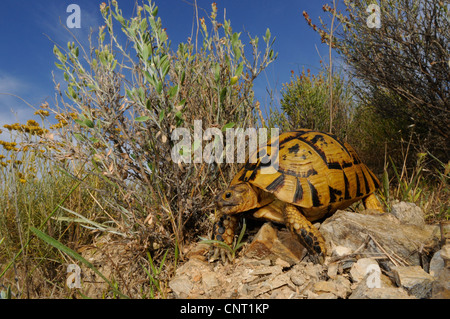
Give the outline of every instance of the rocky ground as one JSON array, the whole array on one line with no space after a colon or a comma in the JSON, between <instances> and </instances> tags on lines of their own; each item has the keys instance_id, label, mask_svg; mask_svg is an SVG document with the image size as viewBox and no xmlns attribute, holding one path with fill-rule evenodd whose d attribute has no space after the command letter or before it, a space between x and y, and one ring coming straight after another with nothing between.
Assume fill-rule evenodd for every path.
<instances>
[{"instance_id":1,"label":"rocky ground","mask_svg":"<svg viewBox=\"0 0 450 319\"><path fill-rule=\"evenodd\" d=\"M375 214L369 210L362 213L339 211L320 225L316 224L325 238L328 246L328 255L323 265L311 263L305 250L285 228L275 226L270 223L265 223L232 263L212 262L207 260L210 247L203 244L196 244L189 252L189 260L177 268L176 276L168 283L171 290L168 298L289 298L318 299L353 298L377 299L404 298L408 299L421 298L450 298L450 242L448 238L448 226L425 225L423 212L416 206L410 203L400 202L393 205L392 212L383 215Z\"/></svg>"}]
</instances>

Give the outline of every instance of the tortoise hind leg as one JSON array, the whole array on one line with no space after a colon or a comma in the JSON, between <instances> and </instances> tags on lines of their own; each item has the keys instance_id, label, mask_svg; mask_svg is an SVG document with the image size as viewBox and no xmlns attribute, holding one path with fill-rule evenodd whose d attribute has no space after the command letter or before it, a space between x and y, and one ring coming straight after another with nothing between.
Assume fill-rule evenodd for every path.
<instances>
[{"instance_id":1,"label":"tortoise hind leg","mask_svg":"<svg viewBox=\"0 0 450 319\"><path fill-rule=\"evenodd\" d=\"M291 232L296 234L302 244L308 251L319 263L323 264L326 253L325 242L323 237L318 230L313 226L311 222L307 220L305 216L294 206L287 203L283 211L286 226Z\"/></svg>"},{"instance_id":2,"label":"tortoise hind leg","mask_svg":"<svg viewBox=\"0 0 450 319\"><path fill-rule=\"evenodd\" d=\"M364 205L366 209L372 209L377 211L381 213L384 213L384 211L383 207L375 195L373 193L362 199Z\"/></svg>"}]
</instances>

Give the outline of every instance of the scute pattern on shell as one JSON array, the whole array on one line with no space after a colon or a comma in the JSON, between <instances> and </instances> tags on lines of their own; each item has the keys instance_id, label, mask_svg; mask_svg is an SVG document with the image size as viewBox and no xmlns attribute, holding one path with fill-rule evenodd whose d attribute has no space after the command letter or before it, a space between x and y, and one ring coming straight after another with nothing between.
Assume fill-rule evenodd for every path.
<instances>
[{"instance_id":1,"label":"scute pattern on shell","mask_svg":"<svg viewBox=\"0 0 450 319\"><path fill-rule=\"evenodd\" d=\"M277 139L271 139L267 146L261 148L250 156L245 165L232 181L231 185L243 182L248 182L266 191L274 194L279 200L299 206L306 209L311 208L310 214L329 212L348 205L374 192L379 186L379 181L366 165L361 162L356 152L348 143L338 140L336 136L331 134L304 129L283 133ZM277 171L273 166L274 162L278 164Z\"/></svg>"}]
</instances>

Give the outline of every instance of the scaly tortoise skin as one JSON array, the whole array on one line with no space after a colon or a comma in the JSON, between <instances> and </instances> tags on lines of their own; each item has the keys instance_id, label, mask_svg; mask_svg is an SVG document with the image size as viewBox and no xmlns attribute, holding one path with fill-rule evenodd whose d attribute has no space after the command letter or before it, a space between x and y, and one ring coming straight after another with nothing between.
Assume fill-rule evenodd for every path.
<instances>
[{"instance_id":1,"label":"scaly tortoise skin","mask_svg":"<svg viewBox=\"0 0 450 319\"><path fill-rule=\"evenodd\" d=\"M357 154L349 144L339 140L332 134L304 129L279 134L279 148L270 146L276 141L272 140L267 145L251 155L244 166L234 178L227 189L218 194L215 200L222 218L214 225L213 238L232 244L239 213L251 211L255 217L286 225L289 230L298 236L299 240L316 261L323 263L326 251L324 238L311 222L331 216L337 209L344 209L361 198L366 209L374 209L382 213L383 208L373 193L379 186L379 181L366 165L361 162ZM278 157L278 170L273 169L270 164Z\"/></svg>"}]
</instances>

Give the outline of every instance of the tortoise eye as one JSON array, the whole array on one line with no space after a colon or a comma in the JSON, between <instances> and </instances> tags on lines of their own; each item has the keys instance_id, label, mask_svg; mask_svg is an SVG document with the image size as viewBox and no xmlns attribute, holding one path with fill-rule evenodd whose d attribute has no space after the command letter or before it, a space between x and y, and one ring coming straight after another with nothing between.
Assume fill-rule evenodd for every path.
<instances>
[{"instance_id":1,"label":"tortoise eye","mask_svg":"<svg viewBox=\"0 0 450 319\"><path fill-rule=\"evenodd\" d=\"M225 195L225 198L229 199L231 196L232 195L231 192L227 192Z\"/></svg>"}]
</instances>

